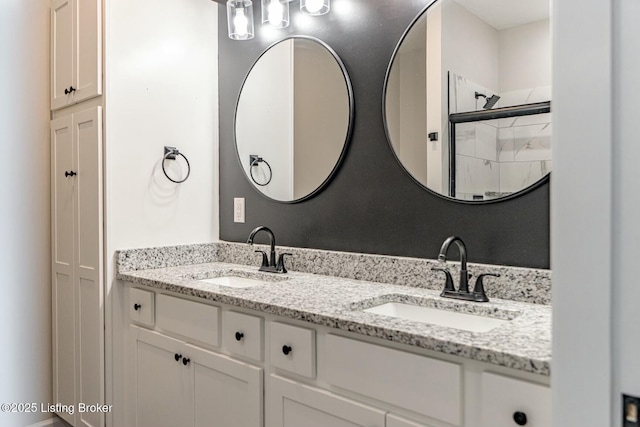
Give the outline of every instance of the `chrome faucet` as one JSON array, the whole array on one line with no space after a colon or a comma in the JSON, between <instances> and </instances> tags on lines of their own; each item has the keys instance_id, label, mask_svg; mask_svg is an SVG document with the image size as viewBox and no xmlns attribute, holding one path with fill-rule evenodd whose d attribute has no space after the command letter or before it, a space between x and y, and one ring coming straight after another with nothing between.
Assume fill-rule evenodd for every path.
<instances>
[{"instance_id":1,"label":"chrome faucet","mask_svg":"<svg viewBox=\"0 0 640 427\"><path fill-rule=\"evenodd\" d=\"M461 267L459 285L456 291L451 274L446 266L442 268L432 268L432 270L440 271L444 272L446 277L445 286L441 294L442 297L452 298L480 302L488 302L489 300L485 293L483 281L486 276L500 277L500 275L488 273L479 275L477 279L473 292L469 292L469 279L471 276L467 270L467 254L466 247L462 239L456 236L451 236L446 239L441 247L438 257L438 261L443 264L446 264L447 258L447 253L451 244L456 242L460 256Z\"/></svg>"},{"instance_id":2,"label":"chrome faucet","mask_svg":"<svg viewBox=\"0 0 640 427\"><path fill-rule=\"evenodd\" d=\"M269 257L268 258L266 252L259 250L254 251L262 254L262 263L259 271L275 273L288 273L284 264L284 256L291 256L291 253L281 253L276 264L275 238L274 233L267 227L263 226L259 226L251 232L247 240L247 244L253 245L255 236L258 232L263 231L269 235L270 249Z\"/></svg>"}]
</instances>

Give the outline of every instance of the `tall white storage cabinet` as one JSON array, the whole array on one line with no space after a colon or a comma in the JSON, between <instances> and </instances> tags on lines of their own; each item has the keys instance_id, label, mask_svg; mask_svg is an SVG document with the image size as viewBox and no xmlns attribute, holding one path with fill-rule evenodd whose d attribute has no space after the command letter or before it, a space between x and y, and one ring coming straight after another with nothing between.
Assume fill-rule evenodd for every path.
<instances>
[{"instance_id":1,"label":"tall white storage cabinet","mask_svg":"<svg viewBox=\"0 0 640 427\"><path fill-rule=\"evenodd\" d=\"M105 424L104 414L93 412L79 412L78 403L95 404L104 402L104 312L103 289L103 216L102 165L102 107L95 107L77 113L54 119L51 123L52 162L51 166L52 238L52 270L54 403L73 405L76 410L73 414L62 412L57 414L74 426L99 427Z\"/></svg>"},{"instance_id":2,"label":"tall white storage cabinet","mask_svg":"<svg viewBox=\"0 0 640 427\"><path fill-rule=\"evenodd\" d=\"M102 0L54 0L51 9L51 109L55 110L102 94L102 33L101 28Z\"/></svg>"}]
</instances>

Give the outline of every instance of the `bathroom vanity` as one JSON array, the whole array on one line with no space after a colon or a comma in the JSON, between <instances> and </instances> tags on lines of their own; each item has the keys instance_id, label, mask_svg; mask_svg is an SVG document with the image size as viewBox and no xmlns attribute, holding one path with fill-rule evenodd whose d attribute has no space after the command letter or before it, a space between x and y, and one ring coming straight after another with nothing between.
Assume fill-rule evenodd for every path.
<instances>
[{"instance_id":1,"label":"bathroom vanity","mask_svg":"<svg viewBox=\"0 0 640 427\"><path fill-rule=\"evenodd\" d=\"M549 274L544 270L510 269L505 281L526 280L519 301L495 298L496 289L487 286L491 301L483 304L439 298L440 279L429 267L433 261L290 248L293 273L275 274L257 272L256 257L248 246L223 242L206 246L124 251L118 253L118 279L125 285L128 317L127 352L126 423L132 426L205 426L216 420L216 426L277 427L365 426L370 427L455 427L549 426L551 414L550 367L551 358L550 305L522 302L540 298ZM416 320L402 311L386 311L391 304L471 316L452 327L448 319ZM343 277L315 274L341 270L343 276L356 276L361 267L370 273L364 277ZM475 329L485 318L497 321L480 332ZM492 266L469 265L474 274ZM385 274L396 277L396 283L381 283L378 279L389 281Z\"/></svg>"}]
</instances>

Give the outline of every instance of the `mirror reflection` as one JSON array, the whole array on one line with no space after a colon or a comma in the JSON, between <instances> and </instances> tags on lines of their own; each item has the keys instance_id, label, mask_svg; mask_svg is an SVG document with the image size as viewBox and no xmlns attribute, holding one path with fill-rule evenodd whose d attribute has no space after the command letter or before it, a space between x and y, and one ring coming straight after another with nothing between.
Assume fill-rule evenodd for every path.
<instances>
[{"instance_id":1,"label":"mirror reflection","mask_svg":"<svg viewBox=\"0 0 640 427\"><path fill-rule=\"evenodd\" d=\"M511 196L540 182L551 170L551 54L549 8L549 0L529 0L522 2L507 0L438 0L429 6L412 24L400 42L390 65L385 86L384 113L388 139L399 161L416 181L438 194L463 201L485 201Z\"/></svg>"},{"instance_id":2,"label":"mirror reflection","mask_svg":"<svg viewBox=\"0 0 640 427\"><path fill-rule=\"evenodd\" d=\"M315 194L326 185L339 165L350 135L353 101L351 85L342 62L328 46L316 39L298 36L278 42L266 50L253 66L242 87L237 106L235 127L236 147L240 163L247 177L256 189L266 196L277 201L290 202L303 200Z\"/></svg>"}]
</instances>

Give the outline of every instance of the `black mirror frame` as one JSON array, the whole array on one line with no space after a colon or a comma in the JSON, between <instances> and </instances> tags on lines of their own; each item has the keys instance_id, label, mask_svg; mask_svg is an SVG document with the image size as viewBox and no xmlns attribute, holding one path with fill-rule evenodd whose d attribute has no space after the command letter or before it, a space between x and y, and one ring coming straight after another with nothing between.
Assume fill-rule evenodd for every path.
<instances>
[{"instance_id":1,"label":"black mirror frame","mask_svg":"<svg viewBox=\"0 0 640 427\"><path fill-rule=\"evenodd\" d=\"M546 184L550 181L551 171L534 183L522 189L507 196L486 200L462 200L451 197L432 190L416 179L400 160L392 144L387 122L386 105L388 85L391 71L394 61L401 46L411 30L416 24L427 12L429 8L440 0L433 0L423 8L411 22L402 35L395 47L390 59L385 76L382 98L382 115L386 138L392 152L398 163L407 175L418 185L430 193L442 199L453 202L470 205L483 205L504 202L519 197L536 189Z\"/></svg>"},{"instance_id":2,"label":"black mirror frame","mask_svg":"<svg viewBox=\"0 0 640 427\"><path fill-rule=\"evenodd\" d=\"M354 125L355 113L355 106L353 90L350 77L344 63L338 55L328 44L317 38L311 36L297 35L292 35L281 39L271 44L259 55L250 68L243 80L235 105L233 128L233 137L238 163L245 177L253 189L263 197L274 202L286 204L294 204L306 201L318 195L331 181L335 176L339 168L343 163L352 135ZM341 153L337 160L335 165L324 181L312 192L301 198L289 201L285 200L278 200L268 196L258 189L244 171L244 168L238 152L236 131L238 107L244 86L252 71L258 62L271 48L280 43L290 39L301 39L310 40L319 44L327 50L332 55L342 72L345 81L349 103L349 114L347 131Z\"/></svg>"}]
</instances>

